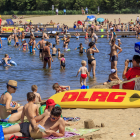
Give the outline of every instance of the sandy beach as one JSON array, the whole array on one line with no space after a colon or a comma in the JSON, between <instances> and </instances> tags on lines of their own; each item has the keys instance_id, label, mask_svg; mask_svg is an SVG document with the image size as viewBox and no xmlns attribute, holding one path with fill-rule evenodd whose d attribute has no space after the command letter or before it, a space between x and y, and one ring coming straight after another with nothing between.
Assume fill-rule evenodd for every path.
<instances>
[{"instance_id":1,"label":"sandy beach","mask_svg":"<svg viewBox=\"0 0 140 140\"><path fill-rule=\"evenodd\" d=\"M135 132L136 136L136 137L132 139L136 139L138 140L140 136L139 130L140 126L139 119L140 109L138 108L131 108L129 109L63 109L63 116L68 117L80 117L81 119L78 124L79 125L72 126L70 127L78 129L83 128L84 128L84 121L88 119L92 119L94 121L95 125L101 126L101 123L104 123L105 127L101 127L99 131L94 132L90 134L87 134L84 138L87 140L96 138L98 140L130 140L133 138L129 135L131 132ZM75 136L75 140L79 140L79 136L77 139ZM99 128L100 127L95 127L95 129Z\"/></svg>"},{"instance_id":2,"label":"sandy beach","mask_svg":"<svg viewBox=\"0 0 140 140\"><path fill-rule=\"evenodd\" d=\"M49 23L51 19L54 23L58 24L57 23L63 24L63 23L69 26L69 27L73 27L73 23L78 20L82 20L82 21L86 19L87 15L53 15L51 16L43 16L33 17L21 19L21 20L24 23L28 21L26 20L30 20L29 19L33 21L33 24L39 24L37 23L47 24L48 21ZM131 18L134 22L136 19L138 15L139 17L139 14L120 14L122 15L118 14L102 14L104 15L100 14L102 15L95 15L97 19L98 18L106 18L110 20L108 21L112 21L114 24L114 20L115 18L117 23L118 23L118 19L121 18L121 22L123 23L127 23L131 21ZM20 20L20 19L13 19L14 22L16 22ZM5 20L3 20L3 23L5 23Z\"/></svg>"}]
</instances>

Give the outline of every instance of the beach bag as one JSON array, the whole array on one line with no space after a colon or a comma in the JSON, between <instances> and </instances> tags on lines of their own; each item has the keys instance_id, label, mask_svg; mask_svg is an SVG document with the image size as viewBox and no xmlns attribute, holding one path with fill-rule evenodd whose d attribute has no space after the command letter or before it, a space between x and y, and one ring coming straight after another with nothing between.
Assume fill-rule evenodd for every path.
<instances>
[{"instance_id":1,"label":"beach bag","mask_svg":"<svg viewBox=\"0 0 140 140\"><path fill-rule=\"evenodd\" d=\"M35 140L33 138L21 137L13 135L8 139L11 140Z\"/></svg>"}]
</instances>

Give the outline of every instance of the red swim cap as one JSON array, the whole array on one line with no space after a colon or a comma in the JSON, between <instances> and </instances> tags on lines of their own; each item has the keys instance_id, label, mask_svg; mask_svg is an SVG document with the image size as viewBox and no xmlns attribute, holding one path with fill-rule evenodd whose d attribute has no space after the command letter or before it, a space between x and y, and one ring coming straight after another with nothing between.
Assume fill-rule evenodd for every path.
<instances>
[{"instance_id":1,"label":"red swim cap","mask_svg":"<svg viewBox=\"0 0 140 140\"><path fill-rule=\"evenodd\" d=\"M56 104L53 99L48 99L46 102L46 106L45 110L48 109L48 106L52 106L56 105Z\"/></svg>"}]
</instances>

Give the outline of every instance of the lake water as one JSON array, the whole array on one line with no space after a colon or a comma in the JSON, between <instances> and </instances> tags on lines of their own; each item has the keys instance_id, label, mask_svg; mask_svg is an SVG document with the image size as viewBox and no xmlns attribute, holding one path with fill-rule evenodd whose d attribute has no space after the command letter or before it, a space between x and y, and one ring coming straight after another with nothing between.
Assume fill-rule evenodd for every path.
<instances>
[{"instance_id":1,"label":"lake water","mask_svg":"<svg viewBox=\"0 0 140 140\"><path fill-rule=\"evenodd\" d=\"M3 66L0 66L0 87L1 91L0 95L4 92L6 91L6 83L10 80L14 80L18 81L18 88L15 94L13 94L13 99L14 101L18 101L22 104L24 105L27 101L26 96L27 92L31 92L31 86L35 84L36 85L38 86L38 91L41 95L42 99L45 99L53 95L56 92L52 89L52 85L55 83L59 83L61 85L68 85L73 89L79 89L80 87L80 81L79 83L80 75L76 77L77 72L81 66L81 60L85 60L87 61L86 53L82 54L84 55L79 55L78 50L75 51L74 49L79 46L80 42L81 44L82 42L84 47L88 48L88 46L85 42L84 38L80 38L78 41L74 38L72 38L68 47L72 50L68 52L63 52L63 42L61 39L60 45L57 45L56 48L60 48L62 53L64 53L66 60L66 69L62 71L61 69L60 71L60 65L59 61L57 57L53 57L54 61L52 64L52 68L51 70L45 69L42 68L43 64L40 58L39 57L39 52L37 49L36 54L37 55L32 55L31 56L29 52L24 52L18 48L14 48L14 42L12 39L12 45L10 46L7 45L7 40L3 40L3 48L0 52L0 59L3 58L5 54L9 54L13 61L17 62L17 67L12 66L8 68L4 68ZM94 79L91 77L87 79L87 86L88 84L90 88L94 85L100 84L108 80L108 76L110 73L110 65L109 59L110 47L108 43L110 41L105 38L100 38L98 41L97 45L96 45L100 52L95 54L96 64L97 62L96 69L96 78ZM121 79L124 66L125 59L132 59L133 55L137 53L134 52L134 43L139 41L135 38L121 38L122 45L121 46L123 50L119 55L119 59L117 69L118 67L118 75L120 79ZM52 38L48 40L53 44L54 44L56 39ZM37 42L41 39L37 38L36 41ZM26 39L27 43L30 39Z\"/></svg>"}]
</instances>

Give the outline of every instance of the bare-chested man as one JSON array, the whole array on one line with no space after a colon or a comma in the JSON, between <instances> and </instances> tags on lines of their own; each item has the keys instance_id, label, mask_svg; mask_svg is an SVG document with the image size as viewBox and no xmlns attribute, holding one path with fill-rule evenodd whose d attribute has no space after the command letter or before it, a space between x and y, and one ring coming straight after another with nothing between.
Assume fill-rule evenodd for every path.
<instances>
[{"instance_id":1,"label":"bare-chested man","mask_svg":"<svg viewBox=\"0 0 140 140\"><path fill-rule=\"evenodd\" d=\"M44 34L44 30L42 33L42 37L46 39L49 39L49 37L45 32Z\"/></svg>"},{"instance_id":2,"label":"bare-chested man","mask_svg":"<svg viewBox=\"0 0 140 140\"><path fill-rule=\"evenodd\" d=\"M14 35L17 35L17 29L14 27L13 31Z\"/></svg>"},{"instance_id":3,"label":"bare-chested man","mask_svg":"<svg viewBox=\"0 0 140 140\"><path fill-rule=\"evenodd\" d=\"M39 51L40 49L39 53L39 57L42 57L42 52L44 45L45 47L46 41L45 42L43 37L42 36L42 40L37 43L36 46ZM40 48L38 48L38 45L40 45Z\"/></svg>"},{"instance_id":4,"label":"bare-chested man","mask_svg":"<svg viewBox=\"0 0 140 140\"><path fill-rule=\"evenodd\" d=\"M17 35L14 35L14 39L15 43L14 45L15 47L19 47L20 46L19 41Z\"/></svg>"},{"instance_id":5,"label":"bare-chested man","mask_svg":"<svg viewBox=\"0 0 140 140\"><path fill-rule=\"evenodd\" d=\"M40 130L34 131L33 130L33 129L30 124L31 123L23 123L14 125L7 128L3 129L5 140L7 140L13 135L27 137L31 137L35 139L39 139L50 136L51 135L52 135L56 137L63 137L65 133L65 123L63 119L62 117L61 119L61 115L62 111L61 108L57 107L54 107L51 112L50 116L46 115L45 113L39 116L35 117L36 122L37 121L41 121L37 124L39 124L45 128L45 130L44 132L40 132ZM59 132L55 132L58 130L59 130Z\"/></svg>"},{"instance_id":6,"label":"bare-chested man","mask_svg":"<svg viewBox=\"0 0 140 140\"><path fill-rule=\"evenodd\" d=\"M109 55L110 55L110 59L109 59L111 63L111 69L113 69L117 70L117 64L118 58L118 54L122 52L122 49L118 46L115 44L115 41L117 40L113 39L111 41L111 51ZM117 49L121 50L117 53Z\"/></svg>"}]
</instances>

